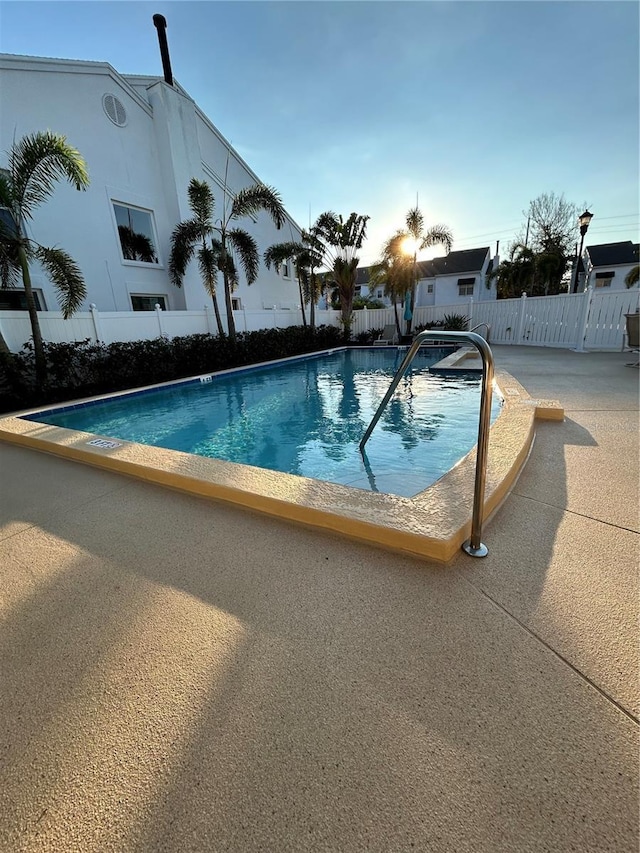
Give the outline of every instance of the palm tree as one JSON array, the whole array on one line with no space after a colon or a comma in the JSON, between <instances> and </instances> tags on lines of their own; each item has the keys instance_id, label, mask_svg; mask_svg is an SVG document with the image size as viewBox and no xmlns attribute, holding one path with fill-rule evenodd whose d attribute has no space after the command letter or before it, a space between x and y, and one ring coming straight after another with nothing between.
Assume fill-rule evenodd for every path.
<instances>
[{"instance_id":1,"label":"palm tree","mask_svg":"<svg viewBox=\"0 0 640 853\"><path fill-rule=\"evenodd\" d=\"M187 267L197 250L197 260L204 287L212 298L219 336L225 335L221 319L216 290L217 274L220 268L221 247L219 241L212 236L215 232L213 217L215 202L210 187L206 182L193 178L188 187L189 205L194 215L191 219L183 221L176 226L171 236L171 250L169 260L169 276L173 285L181 287Z\"/></svg>"},{"instance_id":2,"label":"palm tree","mask_svg":"<svg viewBox=\"0 0 640 853\"><path fill-rule=\"evenodd\" d=\"M411 240L413 253L413 280L411 290L411 299L410 303L411 315L414 313L416 292L418 278L417 255L419 251L439 245L443 245L448 253L452 250L453 238L451 231L446 225L436 225L425 231L423 215L417 206L408 211L406 218L406 229L405 240ZM412 320L407 320L407 334L411 333L411 326Z\"/></svg>"},{"instance_id":3,"label":"palm tree","mask_svg":"<svg viewBox=\"0 0 640 853\"><path fill-rule=\"evenodd\" d=\"M278 273L285 260L292 259L298 282L301 305L303 324L306 328L307 323L305 309L305 304L310 303L310 327L315 329L315 306L318 298L316 269L321 264L321 257L313 249L307 234L303 231L303 242L291 241L270 246L264 253L265 266L270 269L272 264Z\"/></svg>"},{"instance_id":4,"label":"palm tree","mask_svg":"<svg viewBox=\"0 0 640 853\"><path fill-rule=\"evenodd\" d=\"M393 305L397 331L399 340L402 335L398 310L398 304L404 302L406 296L411 290L415 274L412 261L403 250L403 245L407 235L405 231L398 231L383 244L382 255L380 260L371 269L369 282L370 286L382 285L386 296L390 299Z\"/></svg>"},{"instance_id":5,"label":"palm tree","mask_svg":"<svg viewBox=\"0 0 640 853\"><path fill-rule=\"evenodd\" d=\"M205 285L211 294L211 287L215 288L216 271L222 271L229 337L235 341L236 334L231 295L238 283L238 274L234 255L238 255L248 286L255 282L259 268L259 255L256 240L245 231L231 225L238 220L265 211L269 214L277 228L281 228L285 220L285 210L277 191L263 184L255 184L241 190L230 201L224 193L222 218L212 221L215 201L207 183L193 178L189 186L190 205L196 214L195 218L181 223L173 230L170 263L170 276L173 268L177 279L181 281L187 264L195 250L195 240L205 241L198 254ZM197 219L206 220L207 226L206 233L198 230L196 223ZM211 234L215 234L207 245L206 238ZM210 244L211 251L202 253L203 248L208 249ZM198 205L197 209L193 207L193 200Z\"/></svg>"},{"instance_id":6,"label":"palm tree","mask_svg":"<svg viewBox=\"0 0 640 853\"><path fill-rule=\"evenodd\" d=\"M639 282L640 278L640 265L637 265L631 269L625 278L625 283L628 289L632 287Z\"/></svg>"},{"instance_id":7,"label":"palm tree","mask_svg":"<svg viewBox=\"0 0 640 853\"><path fill-rule=\"evenodd\" d=\"M352 310L358 263L359 259L356 254L362 246L366 235L366 226L370 217L352 212L346 220L332 212L328 211L320 215L310 230L309 235L321 260L321 264L330 270L332 279L339 292L341 311L341 320L346 341L350 336Z\"/></svg>"},{"instance_id":8,"label":"palm tree","mask_svg":"<svg viewBox=\"0 0 640 853\"><path fill-rule=\"evenodd\" d=\"M67 143L65 136L46 131L27 135L13 145L8 154L8 170L0 170L0 208L4 208L4 215L0 219L0 287L13 287L22 279L33 336L36 376L39 383L45 382L47 370L43 343L30 275L30 262L37 261L48 275L55 287L64 318L68 319L80 306L86 295L86 288L80 269L72 258L63 249L42 246L27 234L27 224L37 208L51 196L58 181L65 179L78 190L84 190L90 185L86 165L78 151Z\"/></svg>"}]
</instances>

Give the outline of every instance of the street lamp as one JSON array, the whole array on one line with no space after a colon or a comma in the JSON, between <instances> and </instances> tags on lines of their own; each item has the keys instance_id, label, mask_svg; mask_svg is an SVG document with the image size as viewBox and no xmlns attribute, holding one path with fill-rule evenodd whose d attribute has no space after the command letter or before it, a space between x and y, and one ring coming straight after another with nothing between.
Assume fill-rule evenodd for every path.
<instances>
[{"instance_id":1,"label":"street lamp","mask_svg":"<svg viewBox=\"0 0 640 853\"><path fill-rule=\"evenodd\" d=\"M576 261L576 272L572 292L577 293L579 274L579 266L582 255L584 239L588 229L591 220L594 216L586 209L578 218L581 238L579 252Z\"/></svg>"}]
</instances>

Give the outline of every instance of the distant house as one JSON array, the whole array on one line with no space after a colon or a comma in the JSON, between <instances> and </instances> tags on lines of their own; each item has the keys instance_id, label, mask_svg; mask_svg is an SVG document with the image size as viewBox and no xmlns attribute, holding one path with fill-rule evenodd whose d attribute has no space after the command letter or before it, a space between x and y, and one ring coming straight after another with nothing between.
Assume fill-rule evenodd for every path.
<instances>
[{"instance_id":1,"label":"distant house","mask_svg":"<svg viewBox=\"0 0 640 853\"><path fill-rule=\"evenodd\" d=\"M7 166L5 153L22 135L48 129L65 135L86 160L91 182L87 192L78 193L62 182L35 215L32 236L45 245L60 245L72 255L83 272L88 291L83 311L95 302L99 311L150 311L157 303L165 310L201 310L212 303L202 284L195 262L190 266L181 289L171 286L167 268L172 230L179 222L192 216L186 191L193 176L208 183L215 197L217 218L227 198L260 180L178 82L164 77L121 74L107 63L8 55L0 55L0 168ZM233 309L296 308L299 302L297 282L289 264L268 271L261 260L257 282L248 287L243 273L233 297ZM283 229L278 231L268 216L262 212L238 224L255 238L261 255L271 243L300 239L300 228L289 215ZM54 287L35 263L31 274L38 308L45 310L59 310ZM23 309L26 303L23 289L0 291L0 310ZM125 238L131 232L146 239L153 252L143 257L137 255Z\"/></svg>"},{"instance_id":2,"label":"distant house","mask_svg":"<svg viewBox=\"0 0 640 853\"><path fill-rule=\"evenodd\" d=\"M585 275L579 278L579 290L583 290L590 285L595 292L602 289L613 290L626 290L625 278L631 269L639 263L639 244L630 241L625 241L586 247L583 259L586 277L586 285L585 284Z\"/></svg>"},{"instance_id":3,"label":"distant house","mask_svg":"<svg viewBox=\"0 0 640 853\"><path fill-rule=\"evenodd\" d=\"M416 306L465 304L471 296L478 301L496 300L496 288L493 282L487 287L491 271L497 267L499 260L497 255L492 259L489 246L482 248L451 252L445 256L418 263L420 276L416 296Z\"/></svg>"},{"instance_id":4,"label":"distant house","mask_svg":"<svg viewBox=\"0 0 640 853\"><path fill-rule=\"evenodd\" d=\"M370 278L371 266L357 268L357 273L355 289L355 296L358 297L375 299L387 306L391 306L391 301L384 294L384 285L379 285L370 286Z\"/></svg>"}]
</instances>

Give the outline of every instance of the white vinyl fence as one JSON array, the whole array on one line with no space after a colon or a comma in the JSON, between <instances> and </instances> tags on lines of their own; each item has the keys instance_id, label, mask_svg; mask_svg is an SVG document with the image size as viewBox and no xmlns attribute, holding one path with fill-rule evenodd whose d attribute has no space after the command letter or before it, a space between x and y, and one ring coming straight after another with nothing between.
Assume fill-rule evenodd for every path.
<instances>
[{"instance_id":1,"label":"white vinyl fence","mask_svg":"<svg viewBox=\"0 0 640 853\"><path fill-rule=\"evenodd\" d=\"M497 344L513 344L567 348L577 350L620 350L624 344L625 314L638 311L639 290L635 288L626 291L596 292L589 289L583 293L541 297L477 302L471 298L464 304L419 307L414 311L413 328L443 319L448 314L464 314L470 318L469 329L482 322L490 324L490 342ZM93 305L89 312L80 313L65 321L60 312L39 312L43 339L53 342L89 340L107 343L204 333L217 334L215 316L210 308L199 311L163 311L158 307L153 312L99 312ZM235 327L239 332L302 325L302 315L300 310L234 311ZM0 315L0 331L11 351L18 352L31 337L30 322L26 311L2 311ZM353 312L352 335L378 329L395 322L394 308L363 310ZM316 311L316 323L339 326L340 311ZM404 329L403 310L399 305L400 327ZM226 331L226 317L223 313L222 319Z\"/></svg>"}]
</instances>

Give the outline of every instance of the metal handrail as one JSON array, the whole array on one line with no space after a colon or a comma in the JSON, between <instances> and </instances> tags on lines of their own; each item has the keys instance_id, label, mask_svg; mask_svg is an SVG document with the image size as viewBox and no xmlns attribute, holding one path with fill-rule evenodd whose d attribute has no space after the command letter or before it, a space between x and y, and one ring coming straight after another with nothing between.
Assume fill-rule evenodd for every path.
<instances>
[{"instance_id":1,"label":"metal handrail","mask_svg":"<svg viewBox=\"0 0 640 853\"><path fill-rule=\"evenodd\" d=\"M470 556L483 557L487 555L488 549L481 541L488 448L494 368L493 354L486 340L474 332L441 332L423 331L416 336L409 350L376 412L359 445L361 452L364 456L364 448L383 411L425 339L444 339L470 342L479 350L482 359L483 371L477 449L471 536L461 547Z\"/></svg>"},{"instance_id":2,"label":"metal handrail","mask_svg":"<svg viewBox=\"0 0 640 853\"><path fill-rule=\"evenodd\" d=\"M469 332L476 332L479 328L484 327L486 328L486 337L485 339L488 343L491 328L489 324L485 322L481 322L472 328Z\"/></svg>"}]
</instances>

